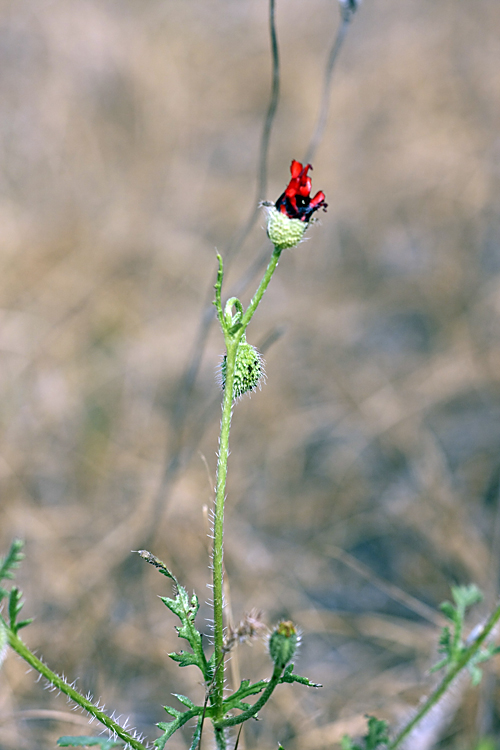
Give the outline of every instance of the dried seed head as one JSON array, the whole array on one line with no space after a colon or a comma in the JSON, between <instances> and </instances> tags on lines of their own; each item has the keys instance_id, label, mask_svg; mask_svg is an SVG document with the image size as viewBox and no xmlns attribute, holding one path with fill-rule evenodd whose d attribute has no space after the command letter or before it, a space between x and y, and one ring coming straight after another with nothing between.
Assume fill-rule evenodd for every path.
<instances>
[{"instance_id":1,"label":"dried seed head","mask_svg":"<svg viewBox=\"0 0 500 750\"><path fill-rule=\"evenodd\" d=\"M267 629L266 624L262 621L263 613L255 609L245 615L236 628L229 626L227 629L224 645L224 650L227 654L237 643L247 643L262 636Z\"/></svg>"}]
</instances>

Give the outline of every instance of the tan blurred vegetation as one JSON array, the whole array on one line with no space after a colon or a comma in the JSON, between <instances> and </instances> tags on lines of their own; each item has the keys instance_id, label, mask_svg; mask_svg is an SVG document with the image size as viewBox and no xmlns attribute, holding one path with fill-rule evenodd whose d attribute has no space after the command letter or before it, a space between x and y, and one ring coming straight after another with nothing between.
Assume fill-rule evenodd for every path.
<instances>
[{"instance_id":1,"label":"tan blurred vegetation","mask_svg":"<svg viewBox=\"0 0 500 750\"><path fill-rule=\"evenodd\" d=\"M366 712L399 723L428 689L438 630L433 614L453 583L475 582L487 591L487 606L497 598L500 540L500 214L499 57L499 0L366 0L353 23L335 72L328 126L314 162L313 190L324 189L330 208L305 245L286 253L248 335L253 344L275 339L266 352L268 382L262 392L238 404L234 421L227 515L226 564L235 619L254 606L263 609L270 624L281 616L293 618L305 632L297 670L325 686L320 692L284 685L245 737L247 748L332 749L344 732L361 733ZM204 505L211 502L219 419L219 398L214 372L222 352L221 336L212 325L195 384L187 394L183 383L215 276L215 247L224 253L253 208L259 139L269 94L270 68L266 0L4 0L0 8L0 153L1 549L16 535L26 540L27 557L18 578L26 596L25 616L37 616L24 638L45 659L154 739L172 691L203 698L195 670L177 668L165 654L179 647L172 617L156 596L170 593L164 579L129 551L147 545L204 601L209 574ZM289 162L304 155L317 114L324 67L339 17L334 0L277 0L282 62L282 96L271 144L269 199L276 199L287 181ZM0 678L0 749L47 750L59 735L88 732L86 720L36 682L12 654ZM430 723L416 750L433 747L474 750L478 736L500 736L499 661L490 665L480 690L472 692L464 681ZM262 219L232 262L225 294L245 276L266 247ZM241 676L265 676L269 670L263 643L238 653ZM394 590L430 607L428 620L416 604L394 600ZM367 567L361 576L339 548ZM171 739L174 750L188 738Z\"/></svg>"}]
</instances>

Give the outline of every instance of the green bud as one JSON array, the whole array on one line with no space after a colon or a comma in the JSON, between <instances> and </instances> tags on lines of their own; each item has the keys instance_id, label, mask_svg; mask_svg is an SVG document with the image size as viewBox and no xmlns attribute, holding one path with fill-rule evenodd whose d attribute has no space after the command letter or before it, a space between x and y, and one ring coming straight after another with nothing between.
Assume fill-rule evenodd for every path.
<instances>
[{"instance_id":1,"label":"green bud","mask_svg":"<svg viewBox=\"0 0 500 750\"><path fill-rule=\"evenodd\" d=\"M233 388L233 398L237 399L246 393L251 391L255 391L257 387L260 387L261 381L264 375L264 363L260 354L256 348L242 340L238 347L236 357ZM221 364L221 377L220 379L222 390L225 390L226 378L227 355L225 355Z\"/></svg>"},{"instance_id":2,"label":"green bud","mask_svg":"<svg viewBox=\"0 0 500 750\"><path fill-rule=\"evenodd\" d=\"M308 222L297 219L291 219L285 214L279 211L273 206L267 206L268 216L267 232L270 239L278 251L293 247L300 243L308 226Z\"/></svg>"},{"instance_id":3,"label":"green bud","mask_svg":"<svg viewBox=\"0 0 500 750\"><path fill-rule=\"evenodd\" d=\"M276 666L283 668L290 662L294 655L298 644L298 633L292 621L282 621L275 628L269 640L269 650L271 658Z\"/></svg>"}]
</instances>

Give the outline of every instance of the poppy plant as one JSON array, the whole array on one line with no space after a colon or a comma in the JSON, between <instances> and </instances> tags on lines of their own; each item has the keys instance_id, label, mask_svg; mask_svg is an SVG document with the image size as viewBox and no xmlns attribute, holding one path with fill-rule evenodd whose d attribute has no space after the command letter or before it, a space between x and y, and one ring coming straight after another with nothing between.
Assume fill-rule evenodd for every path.
<instances>
[{"instance_id":1,"label":"poppy plant","mask_svg":"<svg viewBox=\"0 0 500 750\"><path fill-rule=\"evenodd\" d=\"M313 168L310 163L304 166L299 162L293 159L290 167L291 175L291 179L285 191L278 199L274 205L277 210L291 219L296 219L308 223L313 213L320 208L326 211L327 205L325 202L325 195L321 190L312 198L310 197L311 187L311 179L308 175L308 171Z\"/></svg>"}]
</instances>

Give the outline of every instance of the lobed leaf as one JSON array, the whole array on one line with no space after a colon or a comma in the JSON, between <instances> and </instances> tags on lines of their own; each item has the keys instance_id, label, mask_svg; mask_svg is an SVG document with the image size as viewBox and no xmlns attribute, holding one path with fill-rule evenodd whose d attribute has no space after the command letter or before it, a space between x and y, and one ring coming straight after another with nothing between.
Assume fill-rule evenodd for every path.
<instances>
[{"instance_id":1,"label":"lobed leaf","mask_svg":"<svg viewBox=\"0 0 500 750\"><path fill-rule=\"evenodd\" d=\"M380 720L372 716L368 716L368 733L362 739L362 744L354 744L351 738L345 734L341 741L341 746L342 750L382 750L383 747L387 748L389 743L388 726L386 721Z\"/></svg>"},{"instance_id":2,"label":"lobed leaf","mask_svg":"<svg viewBox=\"0 0 500 750\"><path fill-rule=\"evenodd\" d=\"M14 570L18 568L21 562L24 558L24 554L22 553L23 543L20 539L15 539L12 543L8 553L4 558L0 558L0 580L12 580L14 577ZM8 595L8 590L0 586L0 601Z\"/></svg>"},{"instance_id":3,"label":"lobed leaf","mask_svg":"<svg viewBox=\"0 0 500 750\"><path fill-rule=\"evenodd\" d=\"M280 683L292 683L296 682L310 687L319 688L323 686L320 684L314 683L307 678L297 674L293 673L294 666L293 663L287 666L281 678L280 679Z\"/></svg>"},{"instance_id":4,"label":"lobed leaf","mask_svg":"<svg viewBox=\"0 0 500 750\"><path fill-rule=\"evenodd\" d=\"M168 706L164 706L165 711L170 715L174 717L173 721L167 723L163 722L158 723L157 726L165 732L161 737L155 740L154 744L159 750L163 750L164 747L169 738L188 721L203 712L202 707L194 707L193 709L183 712Z\"/></svg>"}]
</instances>

